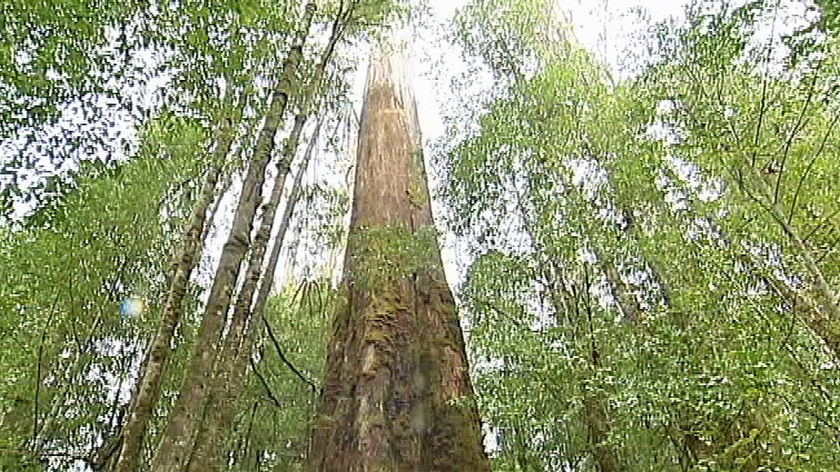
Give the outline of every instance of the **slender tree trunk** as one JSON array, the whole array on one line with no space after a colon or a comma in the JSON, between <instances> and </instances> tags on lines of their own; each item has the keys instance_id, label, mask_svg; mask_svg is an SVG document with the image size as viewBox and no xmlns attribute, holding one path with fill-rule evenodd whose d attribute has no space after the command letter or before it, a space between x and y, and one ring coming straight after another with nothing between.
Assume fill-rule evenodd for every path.
<instances>
[{"instance_id":1,"label":"slender tree trunk","mask_svg":"<svg viewBox=\"0 0 840 472\"><path fill-rule=\"evenodd\" d=\"M175 330L183 315L183 303L190 275L195 267L196 257L203 243L202 237L208 210L212 203L223 162L229 151L234 137L234 119L228 119L220 128L212 156L198 200L194 207L176 257L169 287L162 308L160 325L151 346L142 378L128 420L121 433L122 444L115 468L115 472L132 472L137 470L142 446L152 413L160 397L162 377L169 357L171 343Z\"/></svg>"},{"instance_id":2,"label":"slender tree trunk","mask_svg":"<svg viewBox=\"0 0 840 472\"><path fill-rule=\"evenodd\" d=\"M305 115L298 115L279 167L280 172L269 200L264 207L263 219L255 240L247 278L240 292L230 330L224 344L224 348L219 354L213 390L208 393L200 433L186 470L197 472L222 469L227 459L227 440L232 429L237 411L236 406L244 390L244 379L250 354L253 336L259 329L252 325L258 321L251 313L262 312L262 307L251 305L262 270L263 259L283 191L285 175L295 151L305 119ZM300 189L303 174L311 156L320 127L319 123L305 154L282 215L278 234L274 242L271 255L279 254ZM270 291L277 259L271 256L259 292Z\"/></svg>"},{"instance_id":3,"label":"slender tree trunk","mask_svg":"<svg viewBox=\"0 0 840 472\"><path fill-rule=\"evenodd\" d=\"M600 472L613 472L624 470L621 466L615 448L610 445L607 441L607 437L610 429L606 411L604 409L604 401L592 392L584 396L584 411L587 429L588 441L593 456Z\"/></svg>"},{"instance_id":4,"label":"slender tree trunk","mask_svg":"<svg viewBox=\"0 0 840 472\"><path fill-rule=\"evenodd\" d=\"M296 180L287 203L279 233L275 243L278 254L268 263L267 273L263 275L263 262L278 208L303 129L311 114L310 108L321 86L336 45L340 39L348 16L353 10L353 3L347 9L341 8L332 26L330 37L303 96L300 112L296 115L293 127L277 166L278 174L268 201L263 207L261 224L253 243L247 271L235 305L228 333L217 355L212 382L205 399L204 412L193 453L188 463L187 470L202 471L223 464L227 436L233 425L236 411L233 406L241 393L251 345L251 337L247 336L246 327L254 322L253 312L262 311L259 298L254 306L254 296L262 275L264 287L270 290L280 249L299 191L301 174ZM320 121L304 157L302 170L308 164L320 127ZM261 304L266 302L267 293Z\"/></svg>"},{"instance_id":5,"label":"slender tree trunk","mask_svg":"<svg viewBox=\"0 0 840 472\"><path fill-rule=\"evenodd\" d=\"M305 7L301 27L283 64L281 77L273 93L270 107L258 137L253 157L250 161L228 239L223 248L221 258L213 282L190 365L161 441L153 466L154 471L180 471L185 467L193 448L203 410L205 395L214 367L232 295L243 259L251 243L251 232L257 206L261 200L266 167L280 123L285 112L289 97L296 83L297 69L302 57L302 51L315 11L315 5L311 0Z\"/></svg>"},{"instance_id":6,"label":"slender tree trunk","mask_svg":"<svg viewBox=\"0 0 840 472\"><path fill-rule=\"evenodd\" d=\"M560 274L562 269L549 261L539 263L547 278L554 282L550 294L550 301L558 318L565 313L574 330L575 339L574 343L581 357L590 359L590 363L581 369L579 382L583 385L592 380L601 366L601 355L594 338L591 308L588 301L582 302L580 293L588 294L590 288L588 280L577 292L566 287L565 282ZM608 403L597 387L583 388L583 421L586 427L588 448L600 472L614 472L626 470L620 458L619 450L608 442L611 427ZM623 284L619 287L612 287L618 297L631 297L630 293L620 291L627 289ZM626 299L619 301L623 309L635 309L639 307ZM619 282L620 278L611 262L603 264L602 270L612 269ZM641 317L641 312L633 313ZM541 246L537 240L537 247ZM617 280L610 280L613 284ZM627 307L622 306L627 303Z\"/></svg>"},{"instance_id":7,"label":"slender tree trunk","mask_svg":"<svg viewBox=\"0 0 840 472\"><path fill-rule=\"evenodd\" d=\"M840 323L840 297L826 280L822 270L814 258L810 249L794 227L789 223L781 204L773 196L773 192L754 166L747 166L752 174L752 180L761 195L757 196L752 196L744 184L739 185L742 191L760 204L777 223L796 250L799 261L810 277L809 283L815 292L821 296L820 305L834 323Z\"/></svg>"},{"instance_id":8,"label":"slender tree trunk","mask_svg":"<svg viewBox=\"0 0 840 472\"><path fill-rule=\"evenodd\" d=\"M257 318L262 318L268 298L273 287L274 276L282 248L282 243L290 225L291 219L301 194L303 175L307 169L319 136L322 123L319 121L305 154L299 171L295 178L283 215L275 242L272 248L263 281L258 292L253 310L252 321L258 324Z\"/></svg>"},{"instance_id":9,"label":"slender tree trunk","mask_svg":"<svg viewBox=\"0 0 840 472\"><path fill-rule=\"evenodd\" d=\"M478 414L469 377L465 347L453 299L445 279L435 238L428 190L422 158L416 109L401 49L395 46L387 53L375 49L371 57L360 135L351 225L345 264L346 305L338 310L334 323L335 331L329 343L324 398L314 436L312 468L320 472L404 471L475 472L490 471L490 464L483 450ZM402 243L410 243L416 254L401 255L392 251L404 247ZM389 255L393 258L383 265L365 255ZM402 257L420 257L416 264L406 265ZM402 262L395 274L382 270ZM390 242L373 237L388 234Z\"/></svg>"}]
</instances>

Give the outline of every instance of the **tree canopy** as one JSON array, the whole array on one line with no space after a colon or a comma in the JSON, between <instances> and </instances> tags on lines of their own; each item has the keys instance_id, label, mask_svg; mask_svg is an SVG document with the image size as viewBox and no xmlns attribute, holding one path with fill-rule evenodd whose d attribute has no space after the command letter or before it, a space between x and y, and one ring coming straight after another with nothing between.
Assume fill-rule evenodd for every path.
<instances>
[{"instance_id":1,"label":"tree canopy","mask_svg":"<svg viewBox=\"0 0 840 472\"><path fill-rule=\"evenodd\" d=\"M577 38L570 4L551 0L465 0L449 19L436 17L436 3L365 0L270 1L262 0L63 0L54 2L10 1L0 7L0 384L0 470L329 470L331 451L318 450L318 432L342 417L347 431L358 429L341 402L374 375L336 367L337 339L385 347L389 384L380 396L410 403L429 389L390 343L390 320L378 303L392 295L415 308L427 303L464 330L476 403L469 394L433 408L476 407L493 471L687 471L834 470L840 462L840 89L840 22L834 2L795 0L688 0L681 16L650 23L640 12L638 29L620 69ZM356 97L367 56L404 24L414 25L415 49L433 58L438 90L411 103ZM443 131L424 142L438 227L433 229L414 106L424 114L443 114ZM409 158L404 222L386 201L404 176L376 159L400 152ZM458 370L427 332L413 339L417 363ZM409 226L372 226L362 217L349 225L354 176L371 221L392 218ZM389 132L410 130L411 149L366 134L370 119ZM373 81L404 83L397 63L383 60ZM453 244L442 252L458 315L443 277L428 274L439 269L436 237ZM384 421L418 423L413 411Z\"/></svg>"}]
</instances>

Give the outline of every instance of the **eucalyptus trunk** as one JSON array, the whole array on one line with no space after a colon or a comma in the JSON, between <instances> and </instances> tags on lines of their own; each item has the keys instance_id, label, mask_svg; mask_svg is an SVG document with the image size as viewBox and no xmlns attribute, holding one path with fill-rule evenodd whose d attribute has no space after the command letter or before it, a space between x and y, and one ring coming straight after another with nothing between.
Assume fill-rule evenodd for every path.
<instances>
[{"instance_id":1,"label":"eucalyptus trunk","mask_svg":"<svg viewBox=\"0 0 840 472\"><path fill-rule=\"evenodd\" d=\"M160 397L162 377L171 351L171 344L174 333L183 316L183 302L190 276L195 266L198 253L203 244L204 228L208 211L213 201L218 180L224 160L230 150L234 135L234 119L226 119L219 130L210 161L198 200L193 209L174 261L170 283L162 308L160 325L148 353L138 391L134 398L127 422L121 431L121 447L114 470L118 472L134 472L138 467L142 446L152 414Z\"/></svg>"},{"instance_id":2,"label":"eucalyptus trunk","mask_svg":"<svg viewBox=\"0 0 840 472\"><path fill-rule=\"evenodd\" d=\"M233 428L239 399L244 392L244 380L254 335L259 330L255 326L257 312L262 313L262 307L252 303L263 267L263 260L274 223L276 211L281 199L288 167L298 145L299 138L306 116L298 115L293 132L289 139L280 166L280 171L270 198L264 206L263 218L255 240L247 277L240 292L229 332L224 342L224 347L219 354L212 392L208 393L204 408L204 413L194 451L186 469L197 472L222 469L227 459L227 441ZM309 162L320 126L320 122L301 162L301 167L295 178L279 223L279 231L274 241L269 263L265 269L257 301L264 305L266 298L260 296L265 291L270 291L273 281L272 277L294 208L297 202L303 175Z\"/></svg>"},{"instance_id":3,"label":"eucalyptus trunk","mask_svg":"<svg viewBox=\"0 0 840 472\"><path fill-rule=\"evenodd\" d=\"M205 398L202 418L195 445L195 450L187 466L188 470L200 471L223 465L228 434L232 428L236 411L234 407L243 391L243 381L253 337L247 335L247 330L255 321L254 313L261 312L269 293L263 295L263 289L270 291L273 280L273 275L291 215L298 198L302 174L297 175L288 199L274 246L277 254L272 253L268 266L263 270L264 259L278 208L284 192L285 183L305 125L310 117L312 104L324 83L324 76L347 20L354 9L352 5L337 12L328 42L302 96L301 111L296 115L292 129L276 167L277 175L269 199L263 206L260 226L255 237L245 277L237 298L228 332L217 355L212 379ZM302 170L305 170L311 157L320 127L320 120L312 140L303 157ZM255 304L254 297L259 285L261 289Z\"/></svg>"},{"instance_id":4,"label":"eucalyptus trunk","mask_svg":"<svg viewBox=\"0 0 840 472\"><path fill-rule=\"evenodd\" d=\"M274 142L291 94L297 84L297 70L302 57L302 52L315 11L315 3L309 2L305 7L301 27L283 64L280 80L272 93L270 107L259 134L253 156L250 160L228 238L224 246L205 309L198 338L193 351L189 368L160 443L153 465L154 471L182 471L186 466L192 453L203 411L205 397L220 346L230 303L242 262L251 244L251 232L257 207L262 199L262 191L267 163L274 146Z\"/></svg>"},{"instance_id":5,"label":"eucalyptus trunk","mask_svg":"<svg viewBox=\"0 0 840 472\"><path fill-rule=\"evenodd\" d=\"M327 371L323 401L313 436L312 469L321 472L398 471L478 472L491 470L483 448L479 420L469 377L464 342L452 295L445 279L435 235L420 142L419 126L402 48L391 46L387 52L375 45L368 72L357 159L353 207L345 265L346 304L337 310L333 333L328 346Z\"/></svg>"}]
</instances>

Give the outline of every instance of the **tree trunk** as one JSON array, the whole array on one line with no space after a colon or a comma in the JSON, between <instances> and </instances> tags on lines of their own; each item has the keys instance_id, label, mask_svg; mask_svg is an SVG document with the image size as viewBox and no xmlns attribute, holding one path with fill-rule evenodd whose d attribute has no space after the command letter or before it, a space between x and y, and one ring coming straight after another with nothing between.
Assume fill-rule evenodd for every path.
<instances>
[{"instance_id":1,"label":"tree trunk","mask_svg":"<svg viewBox=\"0 0 840 472\"><path fill-rule=\"evenodd\" d=\"M245 254L251 244L251 231L257 206L261 200L266 166L272 150L279 125L284 115L290 94L296 83L297 69L302 57L302 51L315 11L315 4L310 1L306 6L301 27L290 51L283 64L282 75L272 95L272 102L259 135L253 157L250 161L228 239L225 244L210 293L189 368L165 430L153 466L154 471L180 471L185 467L193 448L203 410L206 389L213 371L232 295Z\"/></svg>"},{"instance_id":2,"label":"tree trunk","mask_svg":"<svg viewBox=\"0 0 840 472\"><path fill-rule=\"evenodd\" d=\"M325 472L396 471L490 471L490 464L483 450L479 421L469 378L464 342L451 293L444 277L433 227L429 195L420 147L419 123L402 52L395 46L386 53L374 48L368 73L365 103L362 115L351 225L345 264L346 305L336 312L333 335L329 343L324 398L314 435L312 469Z\"/></svg>"},{"instance_id":3,"label":"tree trunk","mask_svg":"<svg viewBox=\"0 0 840 472\"><path fill-rule=\"evenodd\" d=\"M269 263L263 276L263 262L278 208L304 126L311 115L311 108L319 89L323 84L326 71L347 20L353 9L352 4L349 9L337 12L328 42L314 71L305 92L301 94L303 99L281 157L277 164L278 173L268 201L263 207L261 223L253 244L251 255L243 284L238 295L229 329L215 363L212 383L205 398L204 412L193 453L187 464L187 470L202 471L223 464L227 435L232 428L236 412L234 406L242 391L242 383L250 354L252 336L247 336L246 328L255 322L254 314L262 311L273 282L273 275L292 212L297 201L303 172L307 166L320 130L320 121L304 156L301 171L296 178L284 211ZM255 305L254 296L262 274L263 281Z\"/></svg>"},{"instance_id":4,"label":"tree trunk","mask_svg":"<svg viewBox=\"0 0 840 472\"><path fill-rule=\"evenodd\" d=\"M197 472L222 469L226 461L227 441L235 419L238 401L244 391L244 379L251 350L252 334L259 330L253 325L258 320L251 314L262 313L262 307L251 304L262 272L263 259L275 218L276 210L282 196L286 172L297 147L298 140L306 118L303 114L297 116L294 130L287 143L280 167L280 171L269 201L265 206L261 225L256 237L247 277L239 295L229 333L224 342L224 348L219 354L212 392L208 392L199 434L187 470ZM320 129L319 123L305 154L280 220L280 226L258 296L257 303L262 300L263 306L268 296L262 297L263 291L271 291L272 277L295 204L300 191L300 185Z\"/></svg>"},{"instance_id":5,"label":"tree trunk","mask_svg":"<svg viewBox=\"0 0 840 472\"><path fill-rule=\"evenodd\" d=\"M161 310L161 321L149 352L138 390L126 424L121 432L121 447L114 471L119 472L133 472L137 470L142 446L151 416L160 396L162 378L170 352L170 346L175 330L183 315L183 302L190 276L195 265L197 255L203 243L203 232L208 209L212 204L219 175L225 158L230 150L234 135L234 119L228 119L220 128L211 159L199 197L191 214L187 228L183 235L175 261L169 288Z\"/></svg>"}]
</instances>

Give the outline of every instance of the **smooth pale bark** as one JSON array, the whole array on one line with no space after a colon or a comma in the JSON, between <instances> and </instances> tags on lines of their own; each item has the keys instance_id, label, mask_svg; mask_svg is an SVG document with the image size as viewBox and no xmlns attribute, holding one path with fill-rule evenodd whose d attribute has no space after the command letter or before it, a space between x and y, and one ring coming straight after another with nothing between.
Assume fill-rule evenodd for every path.
<instances>
[{"instance_id":1,"label":"smooth pale bark","mask_svg":"<svg viewBox=\"0 0 840 472\"><path fill-rule=\"evenodd\" d=\"M250 334L258 332L254 324L258 322L253 314L262 313L262 307L251 305L262 271L263 259L274 223L276 211L283 193L284 181L279 175L269 200L264 206L263 219L255 240L247 277L240 291L230 330L218 358L213 390L208 394L200 432L186 470L197 472L222 469L227 461L227 441L234 424L239 399L244 391L244 380L253 338ZM319 122L301 163L301 167L295 179L279 224L279 230L274 242L271 255L259 292L270 291L274 271L291 216L298 199L302 178L312 154L320 127ZM278 169L283 174L288 168L288 163L294 155L306 117L299 114Z\"/></svg>"},{"instance_id":2,"label":"smooth pale bark","mask_svg":"<svg viewBox=\"0 0 840 472\"><path fill-rule=\"evenodd\" d=\"M479 472L491 470L484 452L476 407L473 397L463 339L453 298L445 280L436 241L429 259L411 273L367 283L354 276L368 261L359 259L367 244L377 244L363 237L370 228L401 228L411 235L433 228L428 189L420 147L419 127L413 97L400 47L387 52L375 49L372 54L361 123L350 234L345 262L346 305L337 311L333 335L329 343L324 396L313 438L312 470L328 472L398 471Z\"/></svg>"},{"instance_id":3,"label":"smooth pale bark","mask_svg":"<svg viewBox=\"0 0 840 472\"><path fill-rule=\"evenodd\" d=\"M252 321L258 323L258 318L262 318L268 298L273 287L273 281L282 248L282 244L296 206L301 196L302 181L304 173L307 169L316 145L322 123L319 121L307 149L300 169L296 176L289 196L275 241L271 251L265 274L253 308Z\"/></svg>"},{"instance_id":4,"label":"smooth pale bark","mask_svg":"<svg viewBox=\"0 0 840 472\"><path fill-rule=\"evenodd\" d=\"M139 387L126 423L121 432L121 444L120 453L114 468L115 472L132 472L137 470L142 446L151 416L160 396L162 378L171 349L171 343L175 330L183 315L183 303L190 275L194 269L198 253L203 243L203 232L208 210L212 204L223 161L229 152L234 136L234 120L228 119L219 131L212 156L198 200L193 209L186 229L182 237L175 260L169 287L162 307L160 324L148 354Z\"/></svg>"},{"instance_id":5,"label":"smooth pale bark","mask_svg":"<svg viewBox=\"0 0 840 472\"><path fill-rule=\"evenodd\" d=\"M323 84L328 64L341 37L346 22L353 10L352 4L348 9L341 8L332 26L330 37L304 93L300 112L296 115L293 127L277 165L277 176L268 201L263 207L261 224L252 246L251 254L243 283L238 295L229 329L215 362L212 383L206 396L203 417L194 450L188 463L188 470L200 471L223 464L226 440L234 421L236 400L240 396L252 339L246 333L246 327L255 323L254 313L262 311L268 294L254 304L254 295L262 277L262 286L270 290L279 254L271 258L264 274L263 267L264 258L287 177L304 127L311 114L310 108ZM288 226L291 213L284 213L275 247L279 251ZM300 181L297 177L286 206L286 212L292 212L298 197ZM304 156L303 169L308 165L320 128L320 121Z\"/></svg>"},{"instance_id":6,"label":"smooth pale bark","mask_svg":"<svg viewBox=\"0 0 840 472\"><path fill-rule=\"evenodd\" d=\"M184 469L191 455L203 412L206 390L211 379L216 358L219 349L230 303L242 262L251 243L251 231L257 207L262 198L262 191L267 163L275 142L276 135L286 109L291 92L297 84L297 70L302 57L303 46L308 35L315 11L315 3L309 2L305 7L301 27L287 56L283 63L281 76L277 86L272 93L271 104L258 137L253 157L250 161L228 239L223 248L200 328L199 336L194 348L189 368L160 443L153 465L155 471L180 471Z\"/></svg>"}]
</instances>

